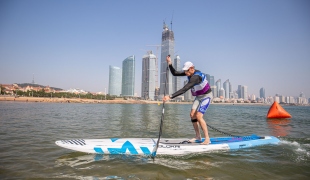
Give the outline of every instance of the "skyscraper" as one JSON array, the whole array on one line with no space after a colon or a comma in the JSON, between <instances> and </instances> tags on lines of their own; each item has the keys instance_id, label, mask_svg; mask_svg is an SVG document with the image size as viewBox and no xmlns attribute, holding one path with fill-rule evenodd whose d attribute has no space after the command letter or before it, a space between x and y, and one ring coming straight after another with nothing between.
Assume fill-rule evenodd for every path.
<instances>
[{"instance_id":1,"label":"skyscraper","mask_svg":"<svg viewBox=\"0 0 310 180\"><path fill-rule=\"evenodd\" d=\"M248 87L243 85L238 85L238 91L237 89L238 97L239 98L241 98L245 100L248 100Z\"/></svg>"},{"instance_id":2,"label":"skyscraper","mask_svg":"<svg viewBox=\"0 0 310 180\"><path fill-rule=\"evenodd\" d=\"M238 98L243 98L242 95L242 85L238 85L237 94L238 94Z\"/></svg>"},{"instance_id":3,"label":"skyscraper","mask_svg":"<svg viewBox=\"0 0 310 180\"><path fill-rule=\"evenodd\" d=\"M143 56L142 63L142 78L141 93L141 97L144 99L148 99L152 100L156 99L155 95L156 83L156 57L153 53L152 55L152 51L148 51L146 55Z\"/></svg>"},{"instance_id":4,"label":"skyscraper","mask_svg":"<svg viewBox=\"0 0 310 180\"><path fill-rule=\"evenodd\" d=\"M223 84L223 87L225 91L224 96L224 98L229 99L230 97L229 98L230 88L230 83L228 78Z\"/></svg>"},{"instance_id":5,"label":"skyscraper","mask_svg":"<svg viewBox=\"0 0 310 180\"><path fill-rule=\"evenodd\" d=\"M225 92L224 88L221 88L219 92L219 96L221 99L221 97L225 98Z\"/></svg>"},{"instance_id":6,"label":"skyscraper","mask_svg":"<svg viewBox=\"0 0 310 180\"><path fill-rule=\"evenodd\" d=\"M163 97L164 93L164 91L166 95L168 94L172 94L173 93L172 80L172 75L167 67L166 56L170 54L173 59L174 53L174 34L172 30L169 30L168 26L164 23L163 25L162 40L161 53L160 78L160 94L161 98ZM165 83L167 83L167 87L166 92L165 89ZM166 70L168 74L167 75L167 81L166 78Z\"/></svg>"},{"instance_id":7,"label":"skyscraper","mask_svg":"<svg viewBox=\"0 0 310 180\"><path fill-rule=\"evenodd\" d=\"M122 72L121 68L113 66L109 66L109 94L111 95L120 96L122 88Z\"/></svg>"},{"instance_id":8,"label":"skyscraper","mask_svg":"<svg viewBox=\"0 0 310 180\"><path fill-rule=\"evenodd\" d=\"M208 82L211 87L210 78L210 74L205 74Z\"/></svg>"},{"instance_id":9,"label":"skyscraper","mask_svg":"<svg viewBox=\"0 0 310 180\"><path fill-rule=\"evenodd\" d=\"M134 96L135 78L135 56L133 55L128 57L123 61L122 74L122 96Z\"/></svg>"},{"instance_id":10,"label":"skyscraper","mask_svg":"<svg viewBox=\"0 0 310 180\"><path fill-rule=\"evenodd\" d=\"M172 82L173 86L173 93L180 89L181 89L181 77L179 76L173 76L172 79L173 77L172 81L173 80ZM174 59L173 67L178 71L179 71L183 70L181 68L180 60L180 56L177 55Z\"/></svg>"},{"instance_id":11,"label":"skyscraper","mask_svg":"<svg viewBox=\"0 0 310 180\"><path fill-rule=\"evenodd\" d=\"M217 91L217 95L219 95L216 97L220 97L221 83L221 79L218 79L216 82Z\"/></svg>"},{"instance_id":12,"label":"skyscraper","mask_svg":"<svg viewBox=\"0 0 310 180\"><path fill-rule=\"evenodd\" d=\"M217 86L211 86L212 93L213 97L220 97L218 95Z\"/></svg>"},{"instance_id":13,"label":"skyscraper","mask_svg":"<svg viewBox=\"0 0 310 180\"><path fill-rule=\"evenodd\" d=\"M247 86L243 86L241 87L242 91L241 89L242 93L241 95L244 100L248 100L248 87Z\"/></svg>"},{"instance_id":14,"label":"skyscraper","mask_svg":"<svg viewBox=\"0 0 310 180\"><path fill-rule=\"evenodd\" d=\"M264 98L265 99L266 98L265 93L265 89L263 87L260 89L260 93L258 94L260 94L260 98Z\"/></svg>"},{"instance_id":15,"label":"skyscraper","mask_svg":"<svg viewBox=\"0 0 310 180\"><path fill-rule=\"evenodd\" d=\"M214 82L214 76L210 76L210 81L209 82L210 86L214 86L215 85Z\"/></svg>"}]
</instances>

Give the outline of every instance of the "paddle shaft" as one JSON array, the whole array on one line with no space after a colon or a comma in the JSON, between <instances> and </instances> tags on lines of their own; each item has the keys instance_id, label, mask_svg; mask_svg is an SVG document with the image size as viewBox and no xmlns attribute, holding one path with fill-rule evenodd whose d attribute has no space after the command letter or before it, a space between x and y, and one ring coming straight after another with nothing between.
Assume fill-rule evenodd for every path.
<instances>
[{"instance_id":1,"label":"paddle shaft","mask_svg":"<svg viewBox=\"0 0 310 180\"><path fill-rule=\"evenodd\" d=\"M163 122L164 118L165 102L164 100L163 105L161 119L159 133L157 142L155 147L154 148L152 153L151 156L154 159L156 155L156 154L159 144L160 139L162 132ZM166 94L167 85L168 73L168 65L167 63L166 74L165 84L164 93L164 97ZM171 56L169 55L168 55L169 57Z\"/></svg>"}]
</instances>

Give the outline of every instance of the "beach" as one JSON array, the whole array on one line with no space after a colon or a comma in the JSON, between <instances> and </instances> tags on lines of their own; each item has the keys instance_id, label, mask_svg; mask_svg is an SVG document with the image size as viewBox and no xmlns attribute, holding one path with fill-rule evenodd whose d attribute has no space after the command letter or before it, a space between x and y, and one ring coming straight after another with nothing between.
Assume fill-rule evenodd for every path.
<instances>
[{"instance_id":1,"label":"beach","mask_svg":"<svg viewBox=\"0 0 310 180\"><path fill-rule=\"evenodd\" d=\"M25 97L5 96L0 96L0 101L6 101L27 102L33 102L54 103L84 103L113 104L162 104L162 101L138 100L132 99L125 100L125 99L105 100L92 99L72 98L59 98L39 97ZM237 105L269 105L271 104L259 103L211 103L214 104ZM192 104L192 102L180 102L168 101L167 104Z\"/></svg>"},{"instance_id":2,"label":"beach","mask_svg":"<svg viewBox=\"0 0 310 180\"><path fill-rule=\"evenodd\" d=\"M140 100L129 99L127 100L122 99L108 100L89 99L75 98L58 98L38 97L23 97L5 96L0 96L0 101L8 101L27 102L36 102L55 103L93 103L112 104L155 104L162 103L162 101L158 101ZM178 103L187 104L191 104L191 102L168 102L166 103L171 103L173 104Z\"/></svg>"}]
</instances>

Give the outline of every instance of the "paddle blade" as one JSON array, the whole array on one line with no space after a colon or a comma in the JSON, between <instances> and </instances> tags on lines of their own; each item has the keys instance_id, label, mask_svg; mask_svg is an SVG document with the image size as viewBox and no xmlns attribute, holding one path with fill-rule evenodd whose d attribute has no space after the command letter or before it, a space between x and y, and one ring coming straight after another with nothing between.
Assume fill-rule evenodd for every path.
<instances>
[{"instance_id":1,"label":"paddle blade","mask_svg":"<svg viewBox=\"0 0 310 180\"><path fill-rule=\"evenodd\" d=\"M155 158L156 154L156 151L152 152L151 156L153 157L151 158Z\"/></svg>"}]
</instances>

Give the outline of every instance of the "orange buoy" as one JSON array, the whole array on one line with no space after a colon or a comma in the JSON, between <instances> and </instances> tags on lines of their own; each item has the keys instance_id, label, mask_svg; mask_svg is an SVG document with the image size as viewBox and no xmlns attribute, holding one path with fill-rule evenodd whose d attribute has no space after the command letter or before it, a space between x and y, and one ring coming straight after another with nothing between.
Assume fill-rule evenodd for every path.
<instances>
[{"instance_id":1,"label":"orange buoy","mask_svg":"<svg viewBox=\"0 0 310 180\"><path fill-rule=\"evenodd\" d=\"M275 101L270 108L267 114L267 118L291 118L291 115L286 111Z\"/></svg>"}]
</instances>

